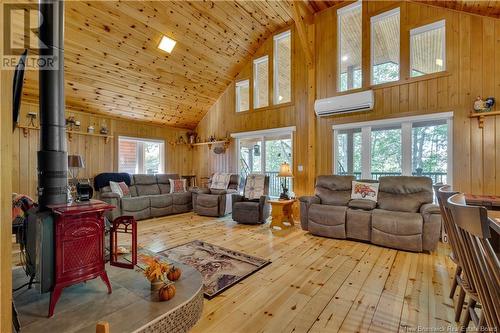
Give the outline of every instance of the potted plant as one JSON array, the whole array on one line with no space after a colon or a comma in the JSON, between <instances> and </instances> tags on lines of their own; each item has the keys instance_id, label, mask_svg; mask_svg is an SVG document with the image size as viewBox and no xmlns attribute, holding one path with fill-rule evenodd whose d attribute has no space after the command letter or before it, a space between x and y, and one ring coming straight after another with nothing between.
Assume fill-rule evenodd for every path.
<instances>
[{"instance_id":1,"label":"potted plant","mask_svg":"<svg viewBox=\"0 0 500 333\"><path fill-rule=\"evenodd\" d=\"M165 279L166 274L169 272L170 268L168 264L161 262L158 259L152 258L145 259L147 266L144 273L146 277L151 283L151 290L159 290L163 286Z\"/></svg>"}]
</instances>

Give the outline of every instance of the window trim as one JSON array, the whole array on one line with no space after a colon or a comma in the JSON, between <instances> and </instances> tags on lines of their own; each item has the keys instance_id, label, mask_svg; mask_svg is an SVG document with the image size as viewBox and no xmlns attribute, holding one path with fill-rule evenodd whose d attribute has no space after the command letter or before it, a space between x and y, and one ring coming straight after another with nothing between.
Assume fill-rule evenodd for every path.
<instances>
[{"instance_id":1,"label":"window trim","mask_svg":"<svg viewBox=\"0 0 500 333\"><path fill-rule=\"evenodd\" d=\"M401 80L401 9L399 6L392 9L370 17L370 85L375 86L388 83L397 82ZM373 25L377 22L394 15L399 15L399 27L398 32L399 36L398 57L398 79L396 80L377 83L374 83L374 39L375 41Z\"/></svg>"},{"instance_id":2,"label":"window trim","mask_svg":"<svg viewBox=\"0 0 500 333\"><path fill-rule=\"evenodd\" d=\"M278 72L278 54L276 45L278 41L289 36L290 40L290 66L291 64L290 72L291 76L293 68L292 63L292 52L293 54L292 45L292 38L291 29L280 33L273 36L273 105L279 105L291 102L293 93L292 88L292 78L290 78L289 87L290 85L290 100L285 102L279 102L279 87L277 78L279 73Z\"/></svg>"},{"instance_id":3,"label":"window trim","mask_svg":"<svg viewBox=\"0 0 500 333\"><path fill-rule=\"evenodd\" d=\"M250 110L250 81L249 79L245 79L239 81L235 83L235 100L236 106L235 104L235 109L237 113L241 112L245 112ZM248 99L249 97L248 109L244 110L240 109L241 103L240 105L241 99L241 93L239 88L244 87L242 86L247 86L249 91L248 94L249 94Z\"/></svg>"},{"instance_id":4,"label":"window trim","mask_svg":"<svg viewBox=\"0 0 500 333\"><path fill-rule=\"evenodd\" d=\"M257 88L256 90L258 84L257 80L256 80L258 72L256 68L257 66L258 65L264 62L267 62L268 72L268 77L269 75L269 57L267 54L265 55L253 60L253 67L252 65L253 73L253 109L258 109L262 108L269 107L269 81L267 86L268 87L266 87L268 95L268 100L266 101L266 105L262 106L256 106L258 105L255 103L259 101L258 97Z\"/></svg>"},{"instance_id":5,"label":"window trim","mask_svg":"<svg viewBox=\"0 0 500 333\"><path fill-rule=\"evenodd\" d=\"M443 112L424 115L391 118L369 121L332 125L333 148L332 159L332 174L338 174L337 165L338 131L352 129L361 129L361 150L361 175L362 179L371 179L371 132L372 128L383 127L393 125L401 125L401 142L402 148L401 175L412 175L411 164L411 146L407 142L411 142L412 128L413 123L424 121L429 121L446 120L448 127L448 134L447 138L449 148L447 152L447 182L453 185L453 112ZM406 162L403 159L410 157ZM410 148L404 146L405 142Z\"/></svg>"},{"instance_id":6,"label":"window trim","mask_svg":"<svg viewBox=\"0 0 500 333\"><path fill-rule=\"evenodd\" d=\"M118 156L117 163L117 168L118 172L121 172L120 167L120 140L129 141L134 141L138 143L137 159L138 169L138 174L145 174L144 165L144 151L143 144L144 142L151 143L157 143L161 144L160 149L160 165L158 173L164 173L166 169L165 168L165 140L159 139L155 139L136 137L119 135L118 137L117 156Z\"/></svg>"},{"instance_id":7,"label":"window trim","mask_svg":"<svg viewBox=\"0 0 500 333\"><path fill-rule=\"evenodd\" d=\"M363 87L363 83L361 83L361 86L356 88L352 88L344 90L340 90L341 84L341 40L342 42L341 35L341 24L339 18L340 15L344 14L357 9L361 7L361 46L363 43L363 17L362 2L363 1L359 0L346 6L342 7L337 10L337 37L336 35L337 43L337 79L336 77L337 85L337 92L340 93L348 92L352 90L359 89ZM360 64L361 76L363 79L363 62L362 60L363 56L361 53L361 62Z\"/></svg>"},{"instance_id":8,"label":"window trim","mask_svg":"<svg viewBox=\"0 0 500 333\"><path fill-rule=\"evenodd\" d=\"M410 64L409 71L409 77L412 78L424 76L444 72L447 70L446 61L447 57L446 56L446 19L442 19L431 23L417 27L410 30L409 51L409 60ZM443 65L441 70L432 73L428 73L418 76L412 76L413 69L412 71L413 66L412 61L412 50L414 46L412 40L412 36L427 32L438 29L440 28L444 28L443 41L442 40L443 46L442 44L443 52Z\"/></svg>"}]
</instances>

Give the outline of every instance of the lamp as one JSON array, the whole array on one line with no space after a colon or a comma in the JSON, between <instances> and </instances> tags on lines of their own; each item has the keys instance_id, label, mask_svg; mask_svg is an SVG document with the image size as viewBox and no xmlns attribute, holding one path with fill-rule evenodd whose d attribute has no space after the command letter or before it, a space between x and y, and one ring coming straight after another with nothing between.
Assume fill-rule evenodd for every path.
<instances>
[{"instance_id":1,"label":"lamp","mask_svg":"<svg viewBox=\"0 0 500 333\"><path fill-rule=\"evenodd\" d=\"M288 191L287 182L287 178L293 177L293 176L290 165L286 162L283 162L280 166L280 171L279 169L278 177L282 177L283 179L281 186L282 188L282 192L280 195L280 199L284 200L288 200L290 199Z\"/></svg>"},{"instance_id":2,"label":"lamp","mask_svg":"<svg viewBox=\"0 0 500 333\"><path fill-rule=\"evenodd\" d=\"M84 168L85 167L83 159L80 155L68 155L68 167L72 178L74 183L76 184L77 179L79 171L80 168Z\"/></svg>"}]
</instances>

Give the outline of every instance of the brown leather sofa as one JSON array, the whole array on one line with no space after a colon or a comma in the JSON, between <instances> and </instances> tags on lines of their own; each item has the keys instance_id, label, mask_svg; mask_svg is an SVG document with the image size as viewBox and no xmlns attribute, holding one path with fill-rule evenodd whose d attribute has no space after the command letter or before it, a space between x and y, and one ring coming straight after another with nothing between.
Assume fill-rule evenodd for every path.
<instances>
[{"instance_id":1,"label":"brown leather sofa","mask_svg":"<svg viewBox=\"0 0 500 333\"><path fill-rule=\"evenodd\" d=\"M232 212L232 195L238 193L240 175L236 174L232 174L229 181L228 188L224 190L218 189L195 188L191 190L192 194L193 211L199 215L205 216L221 217Z\"/></svg>"},{"instance_id":2,"label":"brown leather sofa","mask_svg":"<svg viewBox=\"0 0 500 333\"><path fill-rule=\"evenodd\" d=\"M425 177L390 176L379 178L378 202L362 199L350 200L353 176L343 176L329 175L317 177L314 196L305 196L300 198L301 220L301 227L315 235L343 239L347 238L360 240L383 246L410 251L431 251L435 249L440 236L441 224L441 219L439 207L433 203L432 179Z\"/></svg>"}]
</instances>

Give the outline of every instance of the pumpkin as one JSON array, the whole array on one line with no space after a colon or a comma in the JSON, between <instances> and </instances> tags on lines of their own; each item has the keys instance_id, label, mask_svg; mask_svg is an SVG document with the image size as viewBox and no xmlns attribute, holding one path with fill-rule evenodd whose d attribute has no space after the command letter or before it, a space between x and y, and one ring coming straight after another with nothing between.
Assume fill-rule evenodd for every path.
<instances>
[{"instance_id":1,"label":"pumpkin","mask_svg":"<svg viewBox=\"0 0 500 333\"><path fill-rule=\"evenodd\" d=\"M169 270L169 271L167 274L167 278L171 281L176 281L180 278L182 271L178 268L174 266Z\"/></svg>"},{"instance_id":2,"label":"pumpkin","mask_svg":"<svg viewBox=\"0 0 500 333\"><path fill-rule=\"evenodd\" d=\"M162 301L167 301L171 299L175 296L176 290L175 285L172 283L168 284L165 284L160 288L159 293L159 300Z\"/></svg>"}]
</instances>

